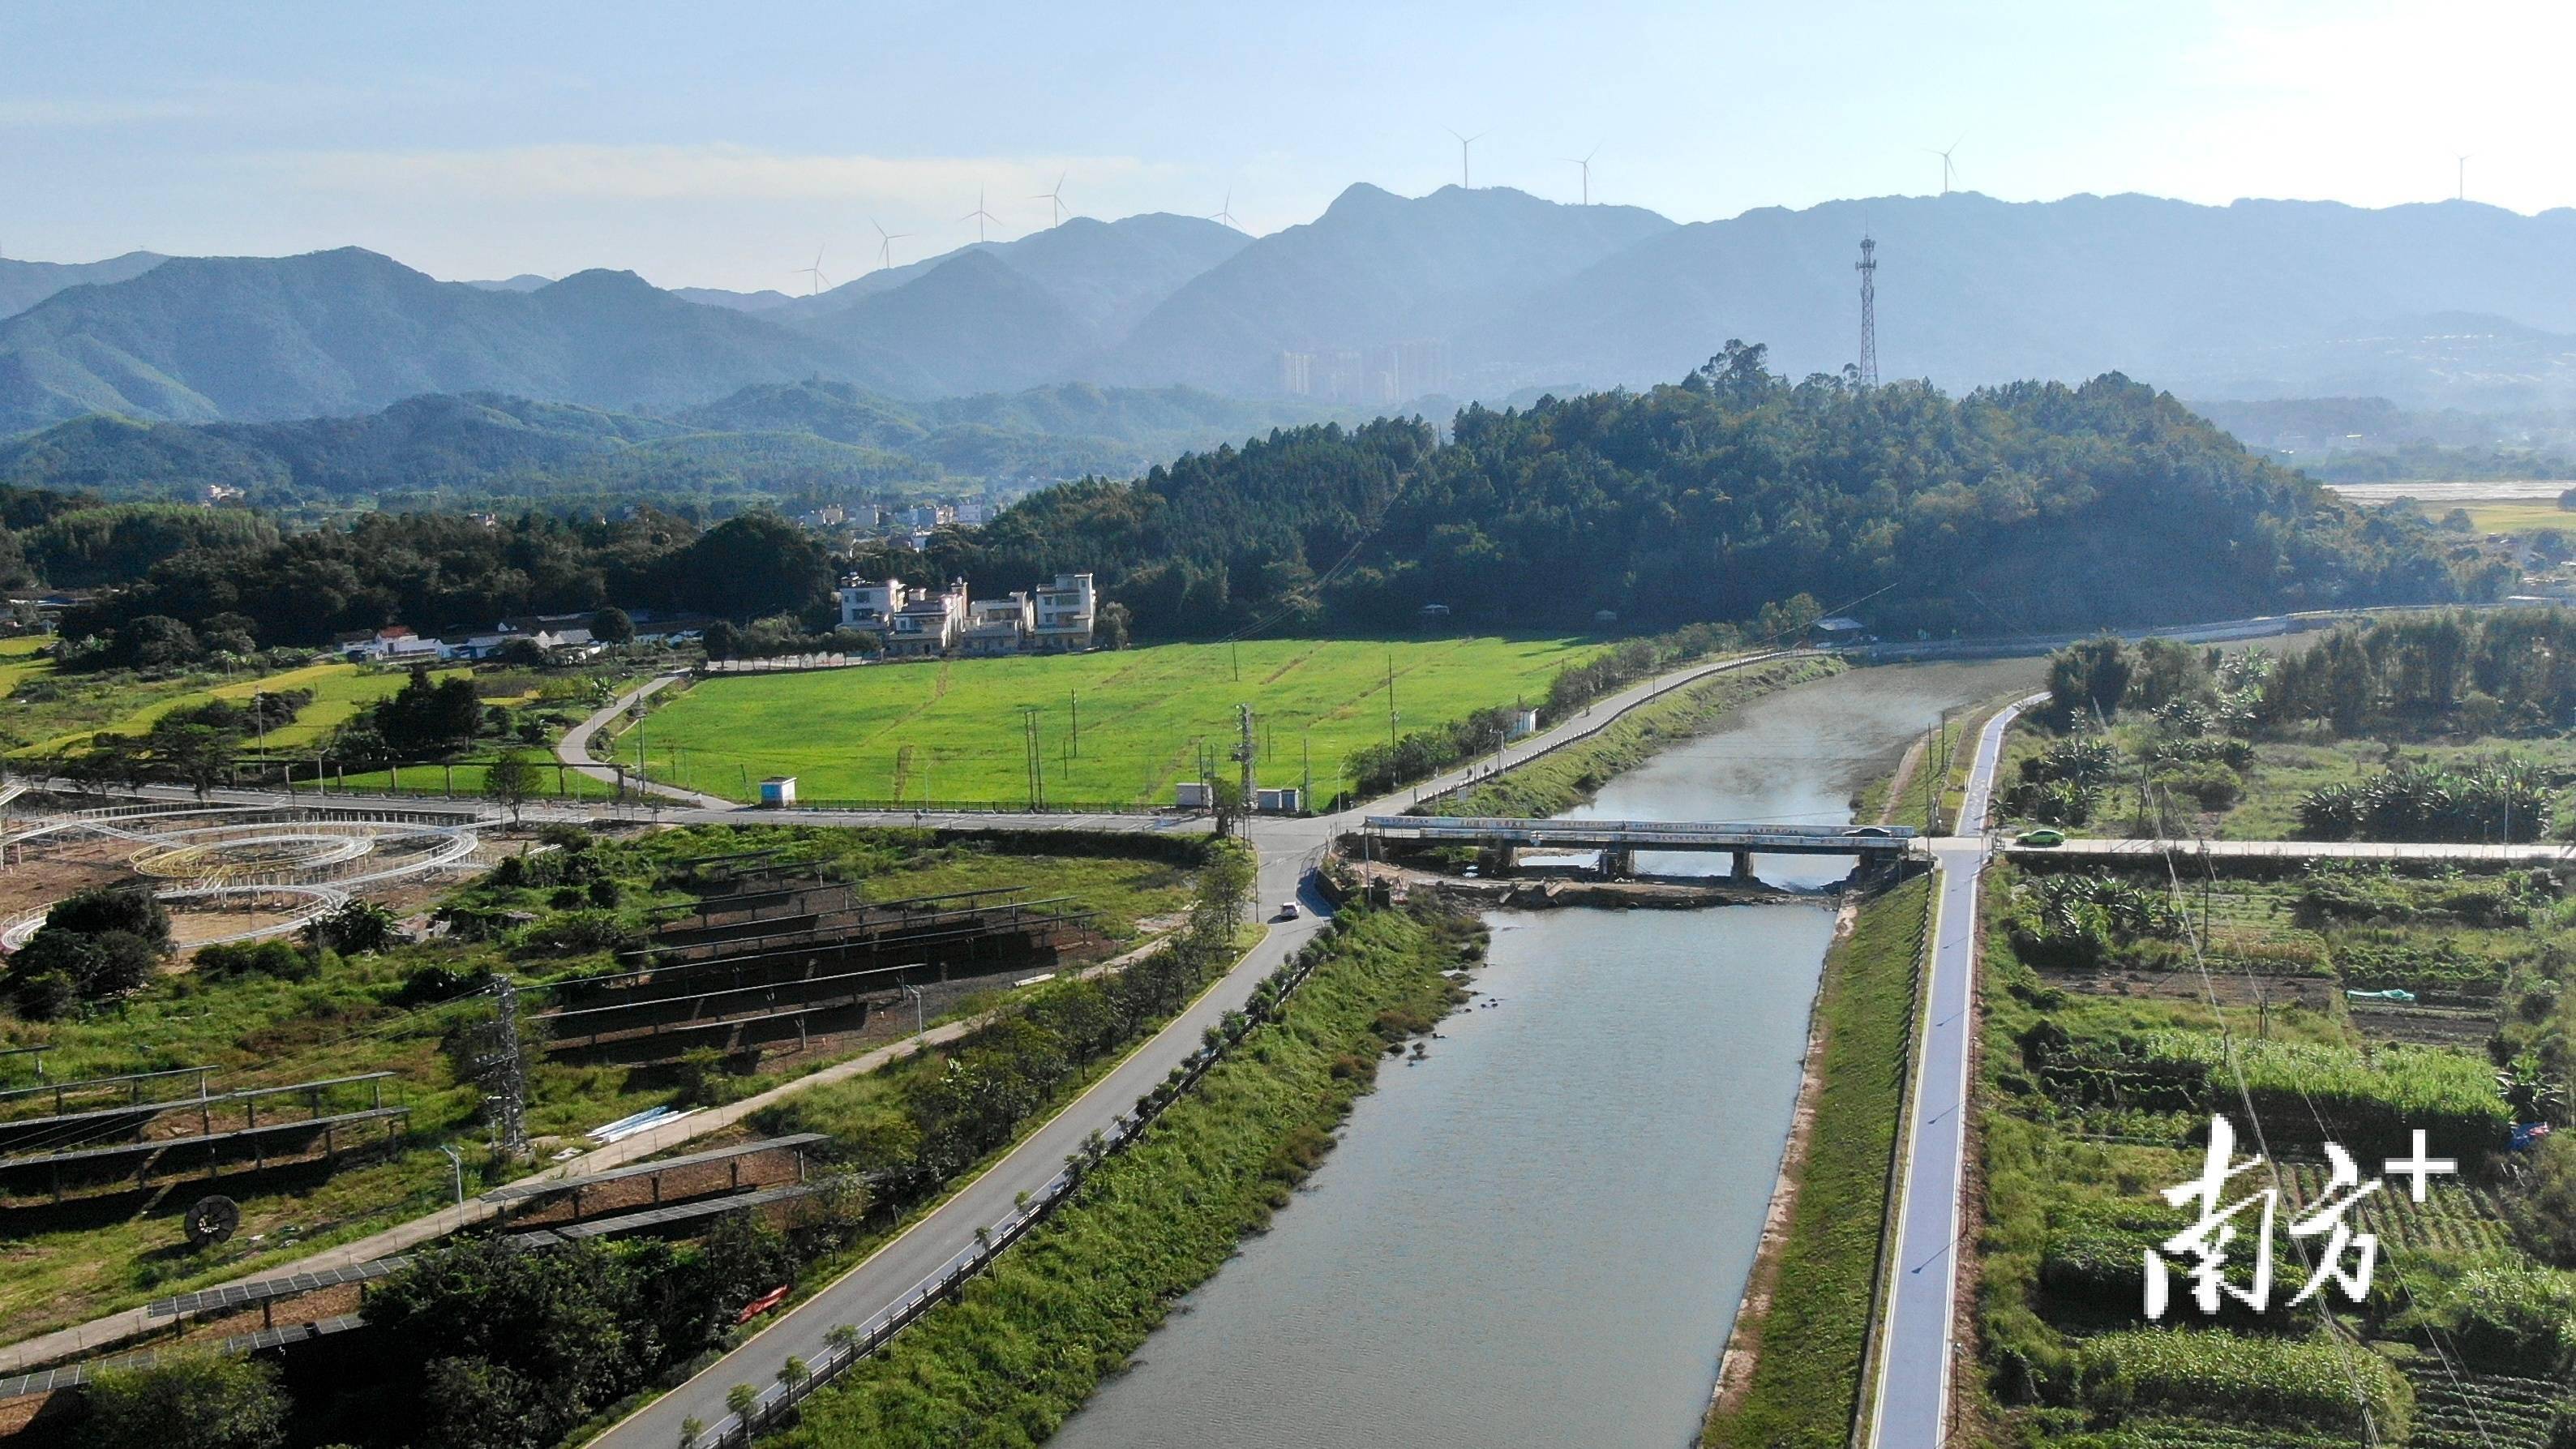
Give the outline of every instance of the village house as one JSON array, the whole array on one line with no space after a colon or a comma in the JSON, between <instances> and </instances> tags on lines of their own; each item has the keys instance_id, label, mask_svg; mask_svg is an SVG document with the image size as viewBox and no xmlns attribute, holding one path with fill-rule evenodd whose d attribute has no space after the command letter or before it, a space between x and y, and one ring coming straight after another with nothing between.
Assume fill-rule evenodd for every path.
<instances>
[{"instance_id":1,"label":"village house","mask_svg":"<svg viewBox=\"0 0 2576 1449\"><path fill-rule=\"evenodd\" d=\"M965 580L954 580L941 592L914 589L897 579L844 578L837 590L841 627L879 632L889 657L915 657L955 652L972 655L1079 652L1094 646L1098 602L1092 574L1058 574L1048 585L991 598L969 599Z\"/></svg>"}]
</instances>

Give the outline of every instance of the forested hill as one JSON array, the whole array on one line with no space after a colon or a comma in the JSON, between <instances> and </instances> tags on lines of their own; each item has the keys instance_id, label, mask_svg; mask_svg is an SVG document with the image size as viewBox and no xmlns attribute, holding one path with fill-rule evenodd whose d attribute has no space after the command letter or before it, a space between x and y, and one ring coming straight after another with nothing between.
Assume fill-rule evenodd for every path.
<instances>
[{"instance_id":1,"label":"forested hill","mask_svg":"<svg viewBox=\"0 0 2576 1449\"><path fill-rule=\"evenodd\" d=\"M1577 629L1614 610L1623 629L1753 616L1765 602L1806 592L1890 632L1989 634L2182 621L2354 603L2441 601L2496 594L2503 574L2401 513L2363 514L2302 477L2257 459L2169 397L2113 373L2076 388L2031 382L1952 398L1918 382L1861 389L1823 375L1795 385L1765 370L1763 348L1735 344L1682 384L1542 401L1525 411L1463 411L1447 446L1420 420L1280 431L1244 447L1187 456L1131 484L1080 483L1038 493L975 534L943 534L925 555L887 552L860 563L924 580L961 573L990 589L1065 570L1093 569L1147 635L1211 635L1273 619L1279 628L1410 629L1424 605L1446 605L1462 626Z\"/></svg>"}]
</instances>

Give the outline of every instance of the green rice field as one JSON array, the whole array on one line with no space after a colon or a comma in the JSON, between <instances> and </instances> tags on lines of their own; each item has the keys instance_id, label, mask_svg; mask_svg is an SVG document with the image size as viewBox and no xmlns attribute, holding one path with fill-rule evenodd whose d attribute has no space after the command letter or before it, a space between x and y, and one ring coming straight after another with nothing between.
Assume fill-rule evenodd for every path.
<instances>
[{"instance_id":1,"label":"green rice field","mask_svg":"<svg viewBox=\"0 0 2576 1449\"><path fill-rule=\"evenodd\" d=\"M655 779L737 799L751 800L762 776L793 775L802 799L1024 803L1030 796L1030 718L1049 802L1169 802L1175 782L1198 779L1203 748L1224 764L1238 737L1237 704L1249 704L1256 714L1261 785L1311 784L1318 801L1348 786L1343 761L1356 747L1387 741L1390 670L1398 731L1409 732L1454 721L1481 707L1541 699L1556 671L1599 647L1586 640L1485 638L1421 641L1260 640L1233 644L1177 644L1081 655L885 664L807 673L709 679L656 711L643 726L645 758ZM637 743L632 727L617 742L618 758L633 763Z\"/></svg>"}]
</instances>

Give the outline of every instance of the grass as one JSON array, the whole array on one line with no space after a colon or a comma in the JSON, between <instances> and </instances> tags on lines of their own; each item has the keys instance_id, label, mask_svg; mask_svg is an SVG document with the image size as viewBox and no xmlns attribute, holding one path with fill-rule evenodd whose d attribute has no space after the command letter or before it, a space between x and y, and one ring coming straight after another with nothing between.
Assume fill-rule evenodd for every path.
<instances>
[{"instance_id":1,"label":"grass","mask_svg":"<svg viewBox=\"0 0 2576 1449\"><path fill-rule=\"evenodd\" d=\"M2477 533L2527 533L2547 530L2576 531L2576 513L2559 507L2553 500L2484 500L2465 504Z\"/></svg>"},{"instance_id":2,"label":"grass","mask_svg":"<svg viewBox=\"0 0 2576 1449\"><path fill-rule=\"evenodd\" d=\"M479 1086L459 1079L441 1038L449 1027L485 1016L484 998L408 1011L392 1002L408 973L435 964L466 975L509 958L503 946L421 945L377 956L327 959L317 980L293 983L255 975L218 983L172 973L114 1010L88 1019L35 1025L0 1016L0 1046L49 1041L48 1076L66 1080L171 1066L212 1065L214 1091L379 1070L397 1071L386 1102L413 1108L408 1130L390 1156L352 1159L338 1172L235 1178L219 1189L241 1200L244 1225L231 1242L196 1251L184 1243L174 1215L201 1194L197 1182L181 1180L148 1207L74 1208L0 1242L0 1321L15 1340L171 1293L230 1279L396 1224L450 1200L450 1165L436 1145L479 1142ZM651 836L631 853L663 861L777 844L784 860L818 864L858 881L871 900L913 897L984 886L1022 886L1046 895L1074 894L1101 911L1104 934L1132 939L1140 921L1180 910L1188 897L1186 873L1162 859L1025 854L976 845L938 844L918 833L700 827ZM668 1072L545 1061L532 1071L529 1125L535 1135L570 1135L636 1110L673 1101L679 1087ZM878 1044L872 1041L725 1082L728 1097L747 1096ZM468 1192L516 1175L477 1151L467 1152ZM600 964L595 957L518 962L523 977ZM13 1119L51 1110L41 1099L0 1105ZM542 892L523 892L497 903L543 912ZM478 883L455 894L491 904L495 887ZM627 895L638 908L658 895L638 886Z\"/></svg>"},{"instance_id":3,"label":"grass","mask_svg":"<svg viewBox=\"0 0 2576 1449\"><path fill-rule=\"evenodd\" d=\"M804 1406L801 1423L778 1442L792 1446L1028 1445L1043 1441L1151 1333L1177 1298L1221 1267L1243 1234L1259 1229L1332 1144L1331 1131L1370 1083L1386 1044L1436 1021L1452 1002L1442 970L1455 963L1463 929L1392 911L1351 911L1283 1020L1258 1029L1131 1149L1098 1167L1071 1201L960 1293Z\"/></svg>"},{"instance_id":4,"label":"grass","mask_svg":"<svg viewBox=\"0 0 2576 1449\"><path fill-rule=\"evenodd\" d=\"M1260 733L1260 782L1272 786L1302 784L1310 760L1315 796L1325 800L1349 784L1341 769L1351 750L1387 738L1387 672L1393 667L1398 728L1408 732L1457 719L1480 707L1541 698L1557 670L1590 655L1595 645L1572 639L1465 638L1424 641L1257 640L1234 644L1174 644L1082 655L902 663L799 674L711 678L658 708L643 729L653 778L746 801L763 775L795 775L802 798L1018 803L1029 798L1024 707L1035 707L1046 796L1058 801L1169 802L1175 781L1198 779L1203 750L1223 762L1238 742L1238 703L1252 706ZM616 745L621 759L635 756L631 734Z\"/></svg>"},{"instance_id":5,"label":"grass","mask_svg":"<svg viewBox=\"0 0 2576 1449\"><path fill-rule=\"evenodd\" d=\"M1908 1012L1931 883L1927 876L1908 883L1861 908L1854 931L1828 952L1817 1010L1823 1036L1817 1109L1766 1313L1752 1328L1756 1364L1741 1399L1713 1409L1702 1431L1703 1445L1833 1448L1847 1444L1860 1385L1887 1198L1888 1176L1907 1064Z\"/></svg>"},{"instance_id":6,"label":"grass","mask_svg":"<svg viewBox=\"0 0 2576 1449\"><path fill-rule=\"evenodd\" d=\"M1846 666L1833 658L1774 661L1729 671L1634 709L1597 734L1507 769L1501 777L1442 798L1430 807L1443 816L1551 817L1585 800L1616 774L1637 766L1679 740L1709 730L1725 714L1747 702L1786 687L1839 673Z\"/></svg>"}]
</instances>

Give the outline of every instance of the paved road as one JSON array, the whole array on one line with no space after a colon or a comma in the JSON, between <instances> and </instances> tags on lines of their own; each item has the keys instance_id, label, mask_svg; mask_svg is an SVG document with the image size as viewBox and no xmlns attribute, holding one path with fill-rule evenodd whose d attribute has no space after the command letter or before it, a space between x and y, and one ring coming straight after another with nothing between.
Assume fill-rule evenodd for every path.
<instances>
[{"instance_id":1,"label":"paved road","mask_svg":"<svg viewBox=\"0 0 2576 1449\"><path fill-rule=\"evenodd\" d=\"M2011 857L2079 856L2116 862L2160 859L2165 856L2243 859L2484 862L2491 863L2576 864L2576 843L2490 844L2233 840L2070 838L2058 847L2007 845Z\"/></svg>"},{"instance_id":2,"label":"paved road","mask_svg":"<svg viewBox=\"0 0 2576 1449\"><path fill-rule=\"evenodd\" d=\"M719 1427L728 1416L722 1398L733 1383L770 1384L787 1356L818 1357L823 1335L834 1323L863 1323L957 1260L974 1242L975 1229L1007 1217L1018 1194L1044 1185L1083 1138L1111 1122L1194 1048L1207 1025L1242 1003L1257 982L1323 926L1328 907L1305 888L1307 876L1331 836L1354 828L1369 811L1387 812L1476 779L1492 767L1480 762L1328 818L1252 820L1248 836L1261 857L1259 897L1265 916L1292 896L1304 902L1299 921L1274 923L1262 943L1180 1018L988 1172L849 1274L672 1394L608 1431L596 1443L670 1449L684 1416ZM1175 815L1084 815L755 810L734 804L625 806L542 801L526 810L528 819L652 818L667 823L766 823L1141 832L1206 829L1206 818ZM1578 716L1509 748L1504 762L1513 765L1606 728L1628 709L1717 674L1785 656L1775 653L1691 666L1607 696ZM486 801L217 789L202 800L182 787L147 787L117 793L185 807L209 803L250 806L319 805L492 813ZM21 1366L129 1338L134 1324L122 1313L0 1351L0 1362ZM432 1239L481 1215L471 1203L399 1226L366 1242L389 1251ZM614 778L583 755L589 734L643 694L668 685L668 678L651 681L585 721L565 742L566 762ZM874 1065L861 1059L787 1085L792 1091ZM324 1256L338 1260L362 1246L351 1243ZM563 1171L610 1166L586 1159ZM253 1277L276 1276L291 1269L271 1268Z\"/></svg>"},{"instance_id":3,"label":"paved road","mask_svg":"<svg viewBox=\"0 0 2576 1449\"><path fill-rule=\"evenodd\" d=\"M867 1324L971 1253L977 1228L995 1228L1013 1214L1017 1195L1042 1189L1087 1136L1107 1128L1196 1048L1206 1028L1245 1001L1259 981L1328 923L1329 907L1308 888L1308 876L1332 834L1356 827L1367 812L1400 809L1414 795L1429 795L1465 782L1488 767L1483 761L1385 801L1370 802L1338 815L1305 819L1255 818L1247 835L1260 854L1259 897L1265 915L1292 897L1302 902L1297 921L1273 921L1263 941L1191 1007L977 1179L848 1273L675 1390L605 1431L591 1443L611 1449L671 1449L686 1418L696 1417L714 1437L733 1418L724 1403L728 1389L741 1382L768 1389L789 1355L819 1362L835 1324ZM1596 703L1590 711L1524 742L1507 756L1512 763L1591 734L1631 707L1709 676L1779 656L1763 655L1690 668L1635 686ZM1103 817L1127 829L1152 828L1132 816ZM1029 820L1060 826L1068 817L1038 816ZM968 825L1018 818L968 816ZM862 816L854 823L886 823L888 816Z\"/></svg>"},{"instance_id":4,"label":"paved road","mask_svg":"<svg viewBox=\"0 0 2576 1449\"><path fill-rule=\"evenodd\" d=\"M1980 835L1936 839L1931 847L1939 871L1930 970L1909 1121L1906 1161L1871 1440L1886 1449L1927 1449L1942 1442L1956 1345L1954 1323L1966 1103L1975 1018L1974 980L1978 888L1988 842ZM1983 828L2003 733L2034 696L1998 712L1981 732L1959 820Z\"/></svg>"}]
</instances>

